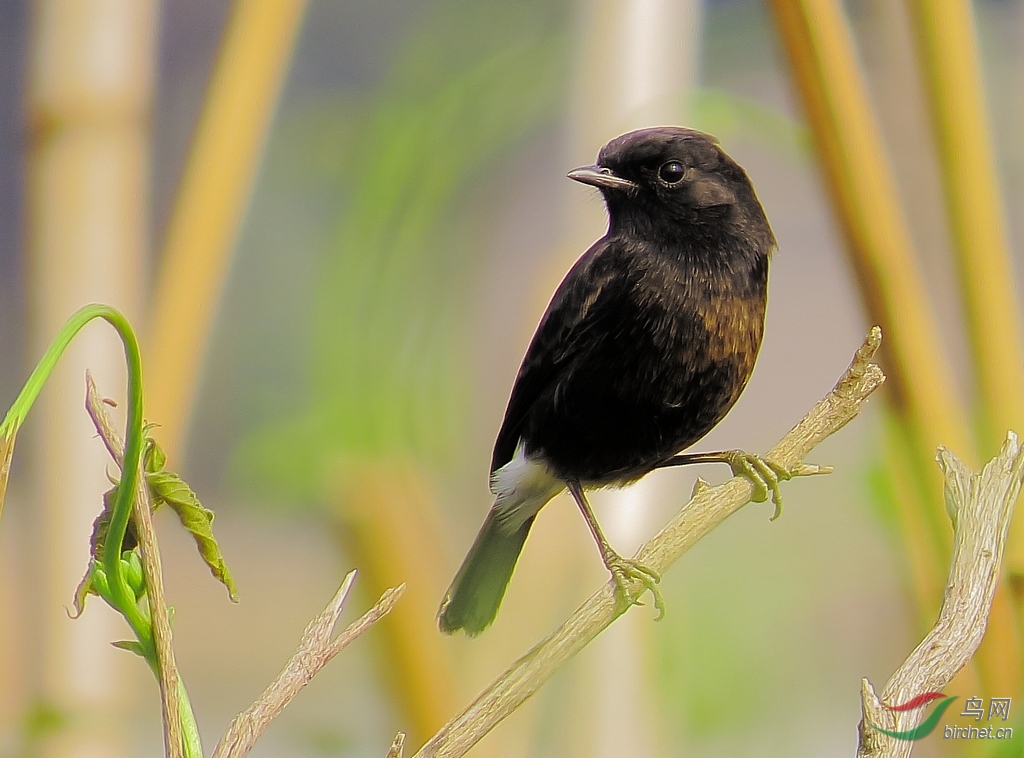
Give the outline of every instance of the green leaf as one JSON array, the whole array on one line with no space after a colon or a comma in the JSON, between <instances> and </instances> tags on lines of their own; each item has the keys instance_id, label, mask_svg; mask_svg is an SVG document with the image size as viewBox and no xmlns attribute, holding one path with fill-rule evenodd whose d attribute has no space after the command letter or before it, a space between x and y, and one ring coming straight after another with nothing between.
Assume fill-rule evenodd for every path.
<instances>
[{"instance_id":1,"label":"green leaf","mask_svg":"<svg viewBox=\"0 0 1024 758\"><path fill-rule=\"evenodd\" d=\"M212 530L213 512L203 507L193 490L178 475L163 469L166 457L159 445L148 433L154 425L145 426L146 437L143 464L152 501L152 511L166 504L174 510L182 524L195 540L201 556L215 577L225 585L233 602L238 602L233 578L226 565ZM140 558L135 549L139 544L130 521L123 542L122 562L124 579L138 600L145 592L145 583ZM95 522L91 541L93 558L102 564L111 512L118 484L104 495L104 508ZM75 608L80 614L86 594L96 594L89 584L89 572L75 595Z\"/></svg>"},{"instance_id":2,"label":"green leaf","mask_svg":"<svg viewBox=\"0 0 1024 758\"><path fill-rule=\"evenodd\" d=\"M132 590L136 601L142 598L146 592L145 578L138 549L123 552L121 561L122 573L125 582Z\"/></svg>"},{"instance_id":3,"label":"green leaf","mask_svg":"<svg viewBox=\"0 0 1024 758\"><path fill-rule=\"evenodd\" d=\"M202 558L216 578L224 584L232 601L237 603L237 595L233 578L228 569L212 530L214 513L202 505L193 490L177 475L168 471L160 470L147 474L147 480L153 497L154 509L164 504L168 505L174 510L183 526L193 537Z\"/></svg>"},{"instance_id":4,"label":"green leaf","mask_svg":"<svg viewBox=\"0 0 1024 758\"><path fill-rule=\"evenodd\" d=\"M143 658L147 658L142 647L137 641L124 640L110 643L116 648L128 651L134 653Z\"/></svg>"},{"instance_id":5,"label":"green leaf","mask_svg":"<svg viewBox=\"0 0 1024 758\"><path fill-rule=\"evenodd\" d=\"M113 505L116 501L118 485L116 485L103 494L103 509L94 522L90 541L91 549L91 554L96 561L103 562ZM122 553L137 548L138 542L133 524L129 521L121 546Z\"/></svg>"},{"instance_id":6,"label":"green leaf","mask_svg":"<svg viewBox=\"0 0 1024 758\"><path fill-rule=\"evenodd\" d=\"M103 494L103 507L101 512L98 517L94 520L92 534L90 539L91 555L96 561L102 563L105 545L108 532L111 515L111 504L115 500L114 495L116 488L112 488Z\"/></svg>"},{"instance_id":7,"label":"green leaf","mask_svg":"<svg viewBox=\"0 0 1024 758\"><path fill-rule=\"evenodd\" d=\"M147 424L144 430L146 437L146 446L144 454L144 468L147 473L153 473L158 472L164 469L166 461L166 456L162 449L154 439L150 435L150 431L158 425L152 424Z\"/></svg>"},{"instance_id":8,"label":"green leaf","mask_svg":"<svg viewBox=\"0 0 1024 758\"><path fill-rule=\"evenodd\" d=\"M70 614L72 618L79 618L84 611L86 599L89 594L100 596L107 593L106 578L102 570L102 564L94 560L90 560L88 567L74 594L74 613Z\"/></svg>"},{"instance_id":9,"label":"green leaf","mask_svg":"<svg viewBox=\"0 0 1024 758\"><path fill-rule=\"evenodd\" d=\"M9 431L0 432L0 515L2 515L5 497L16 435L16 430L12 429Z\"/></svg>"}]
</instances>

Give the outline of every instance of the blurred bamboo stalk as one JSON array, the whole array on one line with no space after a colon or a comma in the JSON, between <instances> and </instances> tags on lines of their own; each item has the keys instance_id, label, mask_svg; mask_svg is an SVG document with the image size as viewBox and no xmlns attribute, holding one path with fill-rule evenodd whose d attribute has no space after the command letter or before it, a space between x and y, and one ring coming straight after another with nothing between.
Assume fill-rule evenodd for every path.
<instances>
[{"instance_id":1,"label":"blurred bamboo stalk","mask_svg":"<svg viewBox=\"0 0 1024 758\"><path fill-rule=\"evenodd\" d=\"M409 582L403 600L379 626L383 636L381 669L389 674L391 694L403 711L402 726L416 745L438 730L462 703L459 682L451 660L450 647L436 629L435 614L448 577L444 575L444 529L433 497L423 475L412 466L389 461L367 460L343 466L334 483L336 494L330 516L338 528L346 553L362 571L364 590L371 598L395 583Z\"/></svg>"},{"instance_id":2,"label":"blurred bamboo stalk","mask_svg":"<svg viewBox=\"0 0 1024 758\"><path fill-rule=\"evenodd\" d=\"M941 576L946 567L939 564L937 552L934 548L934 536L920 529L920 525L929 522L925 511L935 505L920 485L920 481L913 475L914 465L911 452L913 448L904 421L891 413L885 413L884 446L884 455L897 507L895 508L909 572L911 585L920 618L935 617L941 603L943 581Z\"/></svg>"},{"instance_id":3,"label":"blurred bamboo stalk","mask_svg":"<svg viewBox=\"0 0 1024 758\"><path fill-rule=\"evenodd\" d=\"M947 565L950 547L948 530L943 525L941 482L932 463L939 444L965 452L966 460L975 457L965 413L956 394L917 261L892 174L856 60L853 40L838 0L770 0L775 19L818 151L835 207L848 242L848 248L872 319L883 326L893 367L889 373L898 413L905 418L905 427L912 444L915 475L925 483L928 508L903 513L909 531L932 534L932 550L937 552L929 564ZM997 595L984 646L977 659L981 681L986 687L1006 682L1008 667L1015 677L1019 662L1018 641L1005 587ZM940 589L942 577L932 576L928 584ZM918 606L923 608L928 599L918 598ZM926 570L919 566L912 569L916 574Z\"/></svg>"},{"instance_id":4,"label":"blurred bamboo stalk","mask_svg":"<svg viewBox=\"0 0 1024 758\"><path fill-rule=\"evenodd\" d=\"M937 507L930 510L929 524L920 526L933 535L948 533L941 523L941 483L932 461L939 444L965 451L965 458L974 459L965 413L956 395L919 268L882 141L857 64L853 42L837 0L771 0L776 23L791 64L791 70L818 150L835 208L847 239L850 256L872 319L881 325L887 341L887 354L894 365L889 379L899 412L908 417L915 448L915 469L927 473L929 495ZM942 545L936 545L938 565L948 564L948 536Z\"/></svg>"},{"instance_id":5,"label":"blurred bamboo stalk","mask_svg":"<svg viewBox=\"0 0 1024 758\"><path fill-rule=\"evenodd\" d=\"M202 362L237 235L307 6L306 0L248 0L234 4L180 185L162 251L161 266L155 287L147 348L147 380L148 418L161 424L160 442L171 458L179 452L194 399Z\"/></svg>"},{"instance_id":6,"label":"blurred bamboo stalk","mask_svg":"<svg viewBox=\"0 0 1024 758\"><path fill-rule=\"evenodd\" d=\"M157 5L151 0L94 0L73 3L45 0L35 4L30 51L28 97L30 144L27 191L29 272L33 361L72 312L89 301L107 301L137 318L141 308L148 221L150 130L156 44ZM115 616L95 611L71 622L65 611L88 560L89 535L108 483L105 472L108 461L83 410L84 372L89 367L115 395L124 390L124 361L120 344L105 331L86 330L60 362L39 402L35 415L42 423L37 445L38 539L26 554L38 559L40 640L32 653L38 657L39 699L62 715L67 725L42 742L42 756L123 755L122 708L131 699L122 668L131 659L108 644L125 633Z\"/></svg>"},{"instance_id":7,"label":"blurred bamboo stalk","mask_svg":"<svg viewBox=\"0 0 1024 758\"><path fill-rule=\"evenodd\" d=\"M702 3L695 0L589 0L577 4L579 23L571 98L573 144L565 165L590 164L603 144L623 132L656 124L687 124L684 109L697 79L702 26ZM628 614L598 639L572 694L579 715L572 735L566 735L566 755L602 758L625 755L657 755L663 753L663 717L655 689L654 634L649 617L642 614ZM646 480L626 489L604 493L594 502L608 537L623 554L630 554L657 529L655 515L660 499L656 480ZM568 185L563 190L572 193L574 216L567 222L570 261L581 255L607 225L604 204ZM545 298L552 291L553 282L543 281ZM566 265L560 252L558 277L563 275Z\"/></svg>"},{"instance_id":8,"label":"blurred bamboo stalk","mask_svg":"<svg viewBox=\"0 0 1024 758\"><path fill-rule=\"evenodd\" d=\"M912 17L944 182L948 218L954 243L968 333L979 392L980 432L978 445L983 459L996 453L1007 428L1024 431L1024 365L1018 308L1006 229L983 90L983 82L974 18L969 0L907 0ZM1024 573L1024 518L1017 518L1011 529L1006 565L1013 573Z\"/></svg>"}]
</instances>

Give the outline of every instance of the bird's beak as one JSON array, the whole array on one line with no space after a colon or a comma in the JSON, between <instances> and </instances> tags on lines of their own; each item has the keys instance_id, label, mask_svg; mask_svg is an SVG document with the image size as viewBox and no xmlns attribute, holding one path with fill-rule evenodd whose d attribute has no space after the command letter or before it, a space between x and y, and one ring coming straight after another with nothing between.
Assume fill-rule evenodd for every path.
<instances>
[{"instance_id":1,"label":"bird's beak","mask_svg":"<svg viewBox=\"0 0 1024 758\"><path fill-rule=\"evenodd\" d=\"M616 175L608 168L595 165L574 169L568 173L567 177L576 181L603 189L630 190L638 188L634 182Z\"/></svg>"}]
</instances>

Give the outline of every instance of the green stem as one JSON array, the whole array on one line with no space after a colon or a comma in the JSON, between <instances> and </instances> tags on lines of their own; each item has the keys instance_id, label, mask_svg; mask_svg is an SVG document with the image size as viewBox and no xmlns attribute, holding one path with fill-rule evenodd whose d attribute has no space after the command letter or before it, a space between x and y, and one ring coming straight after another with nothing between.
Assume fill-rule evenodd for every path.
<instances>
[{"instance_id":1,"label":"green stem","mask_svg":"<svg viewBox=\"0 0 1024 758\"><path fill-rule=\"evenodd\" d=\"M202 746L198 728L184 683L179 676L178 685L183 744L186 758L203 758Z\"/></svg>"},{"instance_id":2,"label":"green stem","mask_svg":"<svg viewBox=\"0 0 1024 758\"><path fill-rule=\"evenodd\" d=\"M135 604L133 594L124 581L120 564L121 548L131 511L144 442L140 351L136 337L126 318L112 306L93 304L83 307L71 316L58 333L35 368L0 426L0 437L12 438L22 424L57 362L77 333L89 322L98 318L105 320L116 330L124 346L127 365L127 408L126 437L122 479L115 496L103 562L114 606L126 618L144 648L152 647L152 636L149 625Z\"/></svg>"},{"instance_id":3,"label":"green stem","mask_svg":"<svg viewBox=\"0 0 1024 758\"><path fill-rule=\"evenodd\" d=\"M196 720L184 682L179 675L177 679L178 703L179 716L182 728L182 739L185 758L204 758L199 730ZM150 645L148 649L143 651L143 656L156 678L160 681L159 664L157 660L154 646Z\"/></svg>"},{"instance_id":4,"label":"green stem","mask_svg":"<svg viewBox=\"0 0 1024 758\"><path fill-rule=\"evenodd\" d=\"M104 320L114 328L123 342L127 366L127 418L121 480L115 491L102 561L107 587L105 598L110 605L120 612L131 627L141 647L143 657L159 679L158 663L150 618L136 602L134 593L125 580L121 564L122 547L135 497L144 445L141 354L136 336L127 319L115 308L101 304L92 304L84 307L71 316L58 333L31 374L0 426L0 440L8 440L10 445L56 364L70 343L85 325L97 318ZM178 678L178 690L186 758L202 758L202 749L197 725L183 682Z\"/></svg>"}]
</instances>

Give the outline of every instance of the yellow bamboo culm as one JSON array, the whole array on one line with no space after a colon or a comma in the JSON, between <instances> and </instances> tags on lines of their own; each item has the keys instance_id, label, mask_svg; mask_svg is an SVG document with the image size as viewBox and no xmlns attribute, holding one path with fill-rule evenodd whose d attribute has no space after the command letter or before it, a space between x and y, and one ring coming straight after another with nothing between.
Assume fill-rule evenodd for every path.
<instances>
[{"instance_id":1,"label":"yellow bamboo culm","mask_svg":"<svg viewBox=\"0 0 1024 758\"><path fill-rule=\"evenodd\" d=\"M852 39L838 0L772 0L771 4L837 212L872 320L878 320L886 337L887 355L894 364L890 382L918 435L923 469L933 473L935 449L941 444L963 453L965 461L976 459L966 417L956 393L923 282L890 167L884 162L885 151L858 66ZM938 474L934 476L936 503L942 500ZM946 518L937 512L935 520Z\"/></svg>"},{"instance_id":2,"label":"yellow bamboo culm","mask_svg":"<svg viewBox=\"0 0 1024 758\"><path fill-rule=\"evenodd\" d=\"M451 656L451 645L436 629L435 612L446 582L446 563L438 558L443 546L444 525L438 520L441 515L426 478L415 466L392 460L350 462L336 478L330 514L342 538L344 552L359 566L368 595L375 596L390 582L409 582L403 599L380 625L382 667L392 695L403 715L403 725L413 742L426 740L461 706L459 680Z\"/></svg>"},{"instance_id":3,"label":"yellow bamboo culm","mask_svg":"<svg viewBox=\"0 0 1024 758\"><path fill-rule=\"evenodd\" d=\"M772 0L771 5L822 165L872 319L883 325L892 366L889 376L913 449L914 468L927 478L929 507L903 513L907 530L928 530L936 555L929 565L948 564L949 539L940 505L943 491L933 461L939 444L976 459L966 415L954 390L950 371L942 347L891 171L884 159L885 152L856 60L854 44L839 0ZM976 658L980 680L987 687L1006 687L1006 692L1015 692L1020 656L1009 594L1002 586L996 596L984 645ZM915 589L932 597L941 597L944 576L924 576L921 566L914 566ZM918 607L925 607L929 599L918 597Z\"/></svg>"},{"instance_id":4,"label":"yellow bamboo culm","mask_svg":"<svg viewBox=\"0 0 1024 758\"><path fill-rule=\"evenodd\" d=\"M970 3L965 0L908 0L938 149L949 222L954 242L968 333L978 384L982 458L996 453L1007 428L1024 431L1024 355L1008 241L985 104L975 24ZM1016 518L1011 530L1006 561L1012 572L1024 573L1024 518Z\"/></svg>"},{"instance_id":5,"label":"yellow bamboo culm","mask_svg":"<svg viewBox=\"0 0 1024 758\"><path fill-rule=\"evenodd\" d=\"M969 0L908 0L942 174L947 213L958 269L963 307L978 391L979 446L983 459L995 453L1008 429L1024 430L1024 356L1008 241L986 107L975 20ZM987 640L977 655L985 669L1001 673L999 680L989 683L995 692L1019 693L1020 679L1019 625L1024 597L1024 520L1019 514L1011 523L1006 554L1007 572L1018 579L1008 586L1016 589L1017 624L1006 596L1010 594L1005 583L993 606L991 623L1008 635L1011 628L1017 632L1017 639Z\"/></svg>"},{"instance_id":6,"label":"yellow bamboo culm","mask_svg":"<svg viewBox=\"0 0 1024 758\"><path fill-rule=\"evenodd\" d=\"M305 0L247 0L234 5L181 182L166 237L154 295L147 345L147 418L161 425L160 442L171 457L179 450L194 397L202 360L234 245L266 137L276 107L307 4Z\"/></svg>"}]
</instances>

